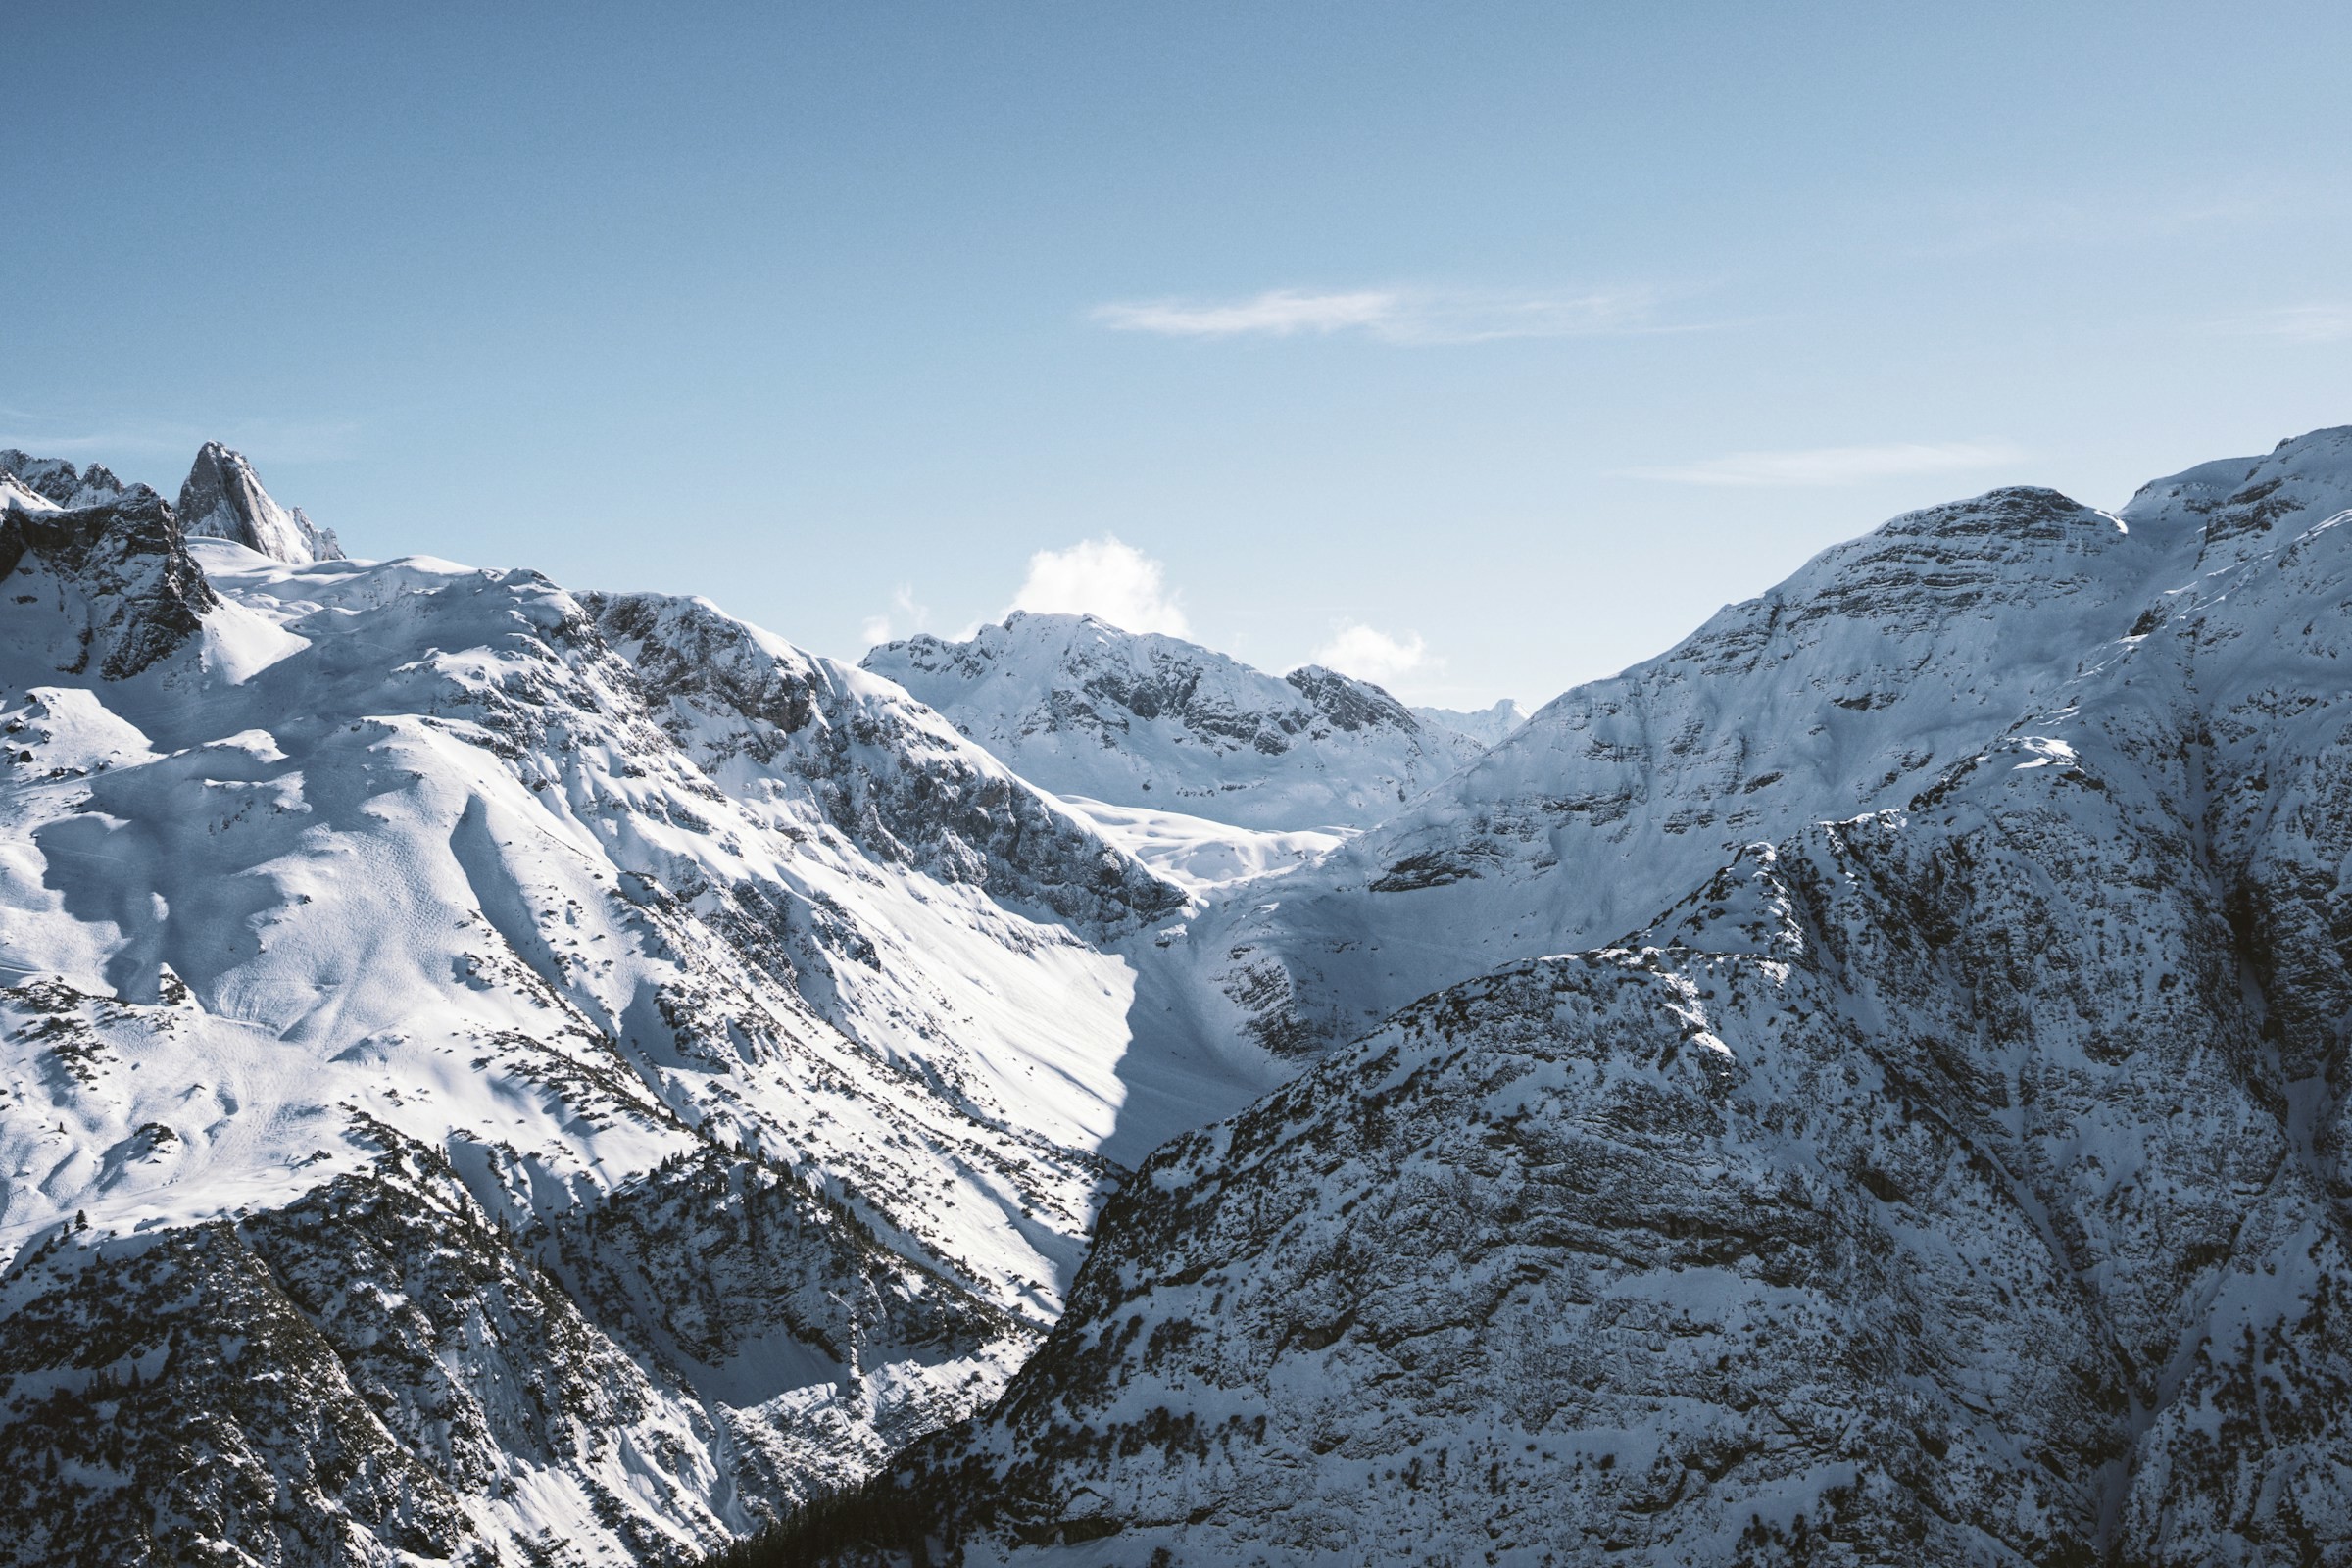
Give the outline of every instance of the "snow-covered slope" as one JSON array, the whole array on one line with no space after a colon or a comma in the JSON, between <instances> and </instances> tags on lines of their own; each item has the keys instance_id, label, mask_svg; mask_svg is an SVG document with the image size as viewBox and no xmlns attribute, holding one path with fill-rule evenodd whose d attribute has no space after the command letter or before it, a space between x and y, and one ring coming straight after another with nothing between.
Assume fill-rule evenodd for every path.
<instances>
[{"instance_id":1,"label":"snow-covered slope","mask_svg":"<svg viewBox=\"0 0 2352 1568\"><path fill-rule=\"evenodd\" d=\"M748 1528L812 1488L855 1480L899 1444L990 1398L1055 1313L1110 1168L1094 1152L1115 1123L1133 975L1102 944L1174 910L1183 896L885 680L809 656L691 599L568 594L540 576L434 561L275 560L223 538L187 538L160 496L13 456L0 524L0 1562L660 1561Z\"/></svg>"},{"instance_id":2,"label":"snow-covered slope","mask_svg":"<svg viewBox=\"0 0 2352 1568\"><path fill-rule=\"evenodd\" d=\"M2178 585L2196 580L2196 521L2153 514L2128 524L2046 490L2016 489L1904 515L1866 537L1828 550L1769 594L1726 609L1668 654L1559 697L1453 779L1282 886L1279 900L1237 898L1191 921L1190 942L1177 953L1211 1030L1241 1028L1276 1052L1296 1054L1358 1032L1411 1000L1513 957L1577 950L1619 938L1750 839L1777 838L1808 822L1899 803L2110 651Z\"/></svg>"},{"instance_id":3,"label":"snow-covered slope","mask_svg":"<svg viewBox=\"0 0 2352 1568\"><path fill-rule=\"evenodd\" d=\"M1556 703L1520 741L1553 775L1505 821L1502 781L1477 769L1452 839L1435 803L1398 840L1434 857L1389 896L1554 883L1553 930L1595 929L1742 813L1802 791L1841 806L1722 855L1609 945L1512 960L1417 1000L1241 1115L1161 1150L1113 1200L1061 1323L986 1419L926 1444L834 1524L884 1547L959 1537L966 1564L1004 1562L2321 1563L2352 1558L2352 1194L2346 1027L2352 993L2352 431L2328 431L2149 486L2117 520L2028 491L1900 519L1651 665Z\"/></svg>"},{"instance_id":4,"label":"snow-covered slope","mask_svg":"<svg viewBox=\"0 0 2352 1568\"><path fill-rule=\"evenodd\" d=\"M925 635L872 649L863 666L898 682L1033 783L1060 793L1126 807L1175 812L1254 829L1327 829L1370 826L1481 753L1481 743L1420 719L1378 687L1312 665L1276 678L1200 646L1165 635L1127 633L1093 616L1017 612L956 644Z\"/></svg>"}]
</instances>

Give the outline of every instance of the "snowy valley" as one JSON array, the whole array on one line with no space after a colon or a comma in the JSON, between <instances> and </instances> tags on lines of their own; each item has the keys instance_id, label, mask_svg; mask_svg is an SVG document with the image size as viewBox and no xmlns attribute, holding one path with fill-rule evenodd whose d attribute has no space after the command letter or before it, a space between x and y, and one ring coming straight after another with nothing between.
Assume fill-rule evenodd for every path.
<instances>
[{"instance_id":1,"label":"snowy valley","mask_svg":"<svg viewBox=\"0 0 2352 1568\"><path fill-rule=\"evenodd\" d=\"M2352 1553L2352 1302L2345 1033L2352 1004L2352 431L2329 430L2154 482L2113 514L2029 488L1909 513L1720 613L1667 654L1523 714L1409 710L1378 687L1312 666L1275 677L1185 641L1050 613L826 661L695 599L585 590L418 556L358 562L225 448L206 446L174 503L99 468L0 454L0 1562L683 1564L811 1505L770 1548L906 1562L2310 1563Z\"/></svg>"}]
</instances>

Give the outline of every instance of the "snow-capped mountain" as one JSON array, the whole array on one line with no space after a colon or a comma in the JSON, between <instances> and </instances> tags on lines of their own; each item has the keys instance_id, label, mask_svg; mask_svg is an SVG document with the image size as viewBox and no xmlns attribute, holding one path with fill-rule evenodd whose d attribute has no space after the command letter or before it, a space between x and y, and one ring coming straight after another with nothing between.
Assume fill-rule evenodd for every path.
<instances>
[{"instance_id":1,"label":"snow-capped mountain","mask_svg":"<svg viewBox=\"0 0 2352 1568\"><path fill-rule=\"evenodd\" d=\"M145 490L145 486L125 486L102 466L94 465L79 472L70 461L33 458L20 449L0 449L0 507L12 505L31 513L87 506L120 498L132 489Z\"/></svg>"},{"instance_id":2,"label":"snow-capped mountain","mask_svg":"<svg viewBox=\"0 0 2352 1568\"><path fill-rule=\"evenodd\" d=\"M2324 1563L2352 1557L2352 1191L2346 1040L2352 980L2352 429L2159 480L2113 516L2043 491L2008 491L1900 518L1717 618L1669 656L1559 699L1482 764L1320 864L1190 920L1190 942L1266 954L1273 1042L1316 1055L1292 1085L1152 1155L1107 1208L1064 1317L988 1416L929 1441L824 1523L884 1552L955 1542L964 1562ZM1352 1020L1413 992L1365 1033Z\"/></svg>"},{"instance_id":3,"label":"snow-capped mountain","mask_svg":"<svg viewBox=\"0 0 2352 1568\"><path fill-rule=\"evenodd\" d=\"M1311 664L1278 678L1178 637L1126 632L1092 616L1017 612L959 643L925 635L872 649L862 665L899 683L1030 781L1063 795L1264 830L1362 828L1381 820L1483 752L1479 741L1421 719L1378 687Z\"/></svg>"},{"instance_id":4,"label":"snow-capped mountain","mask_svg":"<svg viewBox=\"0 0 2352 1568\"><path fill-rule=\"evenodd\" d=\"M1354 1035L1414 999L1514 957L1577 951L1623 937L1750 841L1779 839L1810 822L1899 804L2094 664L2198 580L2199 519L2136 508L2118 518L2045 490L2014 489L1914 513L1822 554L1766 595L1725 609L1668 654L1562 695L1448 783L1282 885L1280 901L1234 900L1194 920L1181 957L1199 966L1199 994L1232 1002L1220 1021L1293 1054Z\"/></svg>"},{"instance_id":5,"label":"snow-capped mountain","mask_svg":"<svg viewBox=\"0 0 2352 1568\"><path fill-rule=\"evenodd\" d=\"M1102 944L1175 910L1183 896L883 678L809 656L693 599L568 593L532 572L334 558L228 454L208 446L183 491L208 536L152 490L10 453L0 560L0 1562L590 1563L669 1561L746 1531L813 1489L855 1481L906 1440L989 1400L1054 1318L1112 1168L1095 1152L1114 1124L1133 971Z\"/></svg>"},{"instance_id":6,"label":"snow-capped mountain","mask_svg":"<svg viewBox=\"0 0 2352 1568\"><path fill-rule=\"evenodd\" d=\"M811 1523L853 1555L985 1562L2327 1563L2352 1556L2352 1188L2345 1021L2352 1012L2352 429L2159 480L2115 515L2030 488L1926 510L1826 554L1656 660L1560 697L1491 749L1325 670L1272 678L1189 645L1056 615L876 650L862 670L810 656L696 599L592 592L424 558L351 563L215 448L173 504L101 470L2 453L0 459L0 1562L674 1562L816 1497Z\"/></svg>"}]
</instances>

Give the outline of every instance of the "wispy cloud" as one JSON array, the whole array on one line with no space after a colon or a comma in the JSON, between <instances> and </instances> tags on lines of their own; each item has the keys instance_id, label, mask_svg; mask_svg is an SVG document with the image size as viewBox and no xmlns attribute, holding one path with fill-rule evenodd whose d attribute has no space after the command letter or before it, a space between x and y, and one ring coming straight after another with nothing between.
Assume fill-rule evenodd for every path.
<instances>
[{"instance_id":1,"label":"wispy cloud","mask_svg":"<svg viewBox=\"0 0 2352 1568\"><path fill-rule=\"evenodd\" d=\"M1211 304L1175 301L1105 304L1090 313L1093 319L1115 330L1139 331L1178 337L1289 336L1376 326L1396 312L1396 295L1379 291L1317 294L1276 289L1243 301Z\"/></svg>"},{"instance_id":2,"label":"wispy cloud","mask_svg":"<svg viewBox=\"0 0 2352 1568\"><path fill-rule=\"evenodd\" d=\"M1902 443L1775 451L1739 452L1679 466L1639 467L1616 470L1617 476L1670 483L1732 487L1832 487L1893 477L1983 469L2019 460L2023 449L2004 442L1961 442L1957 443Z\"/></svg>"},{"instance_id":3,"label":"wispy cloud","mask_svg":"<svg viewBox=\"0 0 2352 1568\"><path fill-rule=\"evenodd\" d=\"M1090 318L1110 329L1184 338L1284 337L1355 333L1396 345L1462 344L1517 338L1562 337L1691 328L1660 326L1653 320L1660 291L1647 288L1546 294L1388 288L1331 292L1272 290L1240 301L1166 300L1102 304L1090 312Z\"/></svg>"},{"instance_id":4,"label":"wispy cloud","mask_svg":"<svg viewBox=\"0 0 2352 1568\"><path fill-rule=\"evenodd\" d=\"M1424 639L1416 632L1396 637L1363 623L1342 623L1331 638L1311 655L1311 662L1351 676L1383 684L1423 667L1430 662Z\"/></svg>"},{"instance_id":5,"label":"wispy cloud","mask_svg":"<svg viewBox=\"0 0 2352 1568\"><path fill-rule=\"evenodd\" d=\"M1027 575L1010 609L1039 612L1089 613L1132 633L1157 632L1180 637L1189 635L1189 621L1176 593L1165 588L1163 564L1107 534L1098 540L1085 540L1059 551L1039 551L1031 557Z\"/></svg>"},{"instance_id":6,"label":"wispy cloud","mask_svg":"<svg viewBox=\"0 0 2352 1568\"><path fill-rule=\"evenodd\" d=\"M2352 304L2313 303L2262 311L2217 322L2217 329L2240 335L2273 337L2307 343L2328 343L2352 339Z\"/></svg>"}]
</instances>

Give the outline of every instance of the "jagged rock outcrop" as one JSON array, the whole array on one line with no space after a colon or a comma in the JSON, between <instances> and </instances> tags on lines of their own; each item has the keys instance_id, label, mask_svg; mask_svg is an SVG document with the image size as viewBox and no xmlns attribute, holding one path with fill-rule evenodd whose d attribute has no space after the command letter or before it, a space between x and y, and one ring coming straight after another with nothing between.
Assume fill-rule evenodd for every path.
<instances>
[{"instance_id":1,"label":"jagged rock outcrop","mask_svg":"<svg viewBox=\"0 0 2352 1568\"><path fill-rule=\"evenodd\" d=\"M0 494L0 602L8 611L0 631L0 657L7 657L13 673L121 680L142 672L200 635L203 614L219 602L182 544L172 510L157 493L143 485L124 487L96 466L77 477L70 464L23 462L21 453L0 453L11 474L29 473L30 483Z\"/></svg>"},{"instance_id":2,"label":"jagged rock outcrop","mask_svg":"<svg viewBox=\"0 0 2352 1568\"><path fill-rule=\"evenodd\" d=\"M41 510L40 503L63 509L83 507L119 498L134 486L126 486L103 466L93 464L82 471L66 460L35 458L19 449L0 449L0 506L5 506L8 491L17 491L21 503L29 502L33 510Z\"/></svg>"},{"instance_id":3,"label":"jagged rock outcrop","mask_svg":"<svg viewBox=\"0 0 2352 1568\"><path fill-rule=\"evenodd\" d=\"M1376 685L1310 664L1279 679L1181 638L1125 632L1092 616L1017 612L960 643L923 635L872 649L862 665L899 683L1024 777L1049 789L1123 807L1146 807L1258 829L1362 827L1380 820L1479 754L1479 742L1425 722Z\"/></svg>"},{"instance_id":4,"label":"jagged rock outcrop","mask_svg":"<svg viewBox=\"0 0 2352 1568\"><path fill-rule=\"evenodd\" d=\"M182 530L192 536L225 539L293 565L344 558L333 531L318 529L300 508L284 509L266 491L246 457L215 441L203 445L178 494L176 510Z\"/></svg>"}]
</instances>

